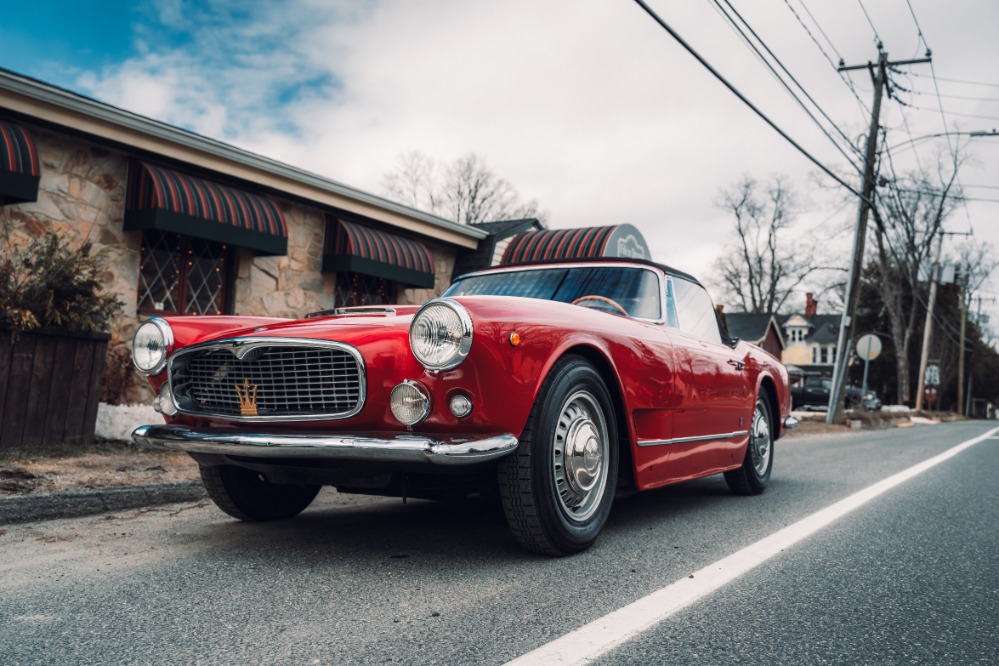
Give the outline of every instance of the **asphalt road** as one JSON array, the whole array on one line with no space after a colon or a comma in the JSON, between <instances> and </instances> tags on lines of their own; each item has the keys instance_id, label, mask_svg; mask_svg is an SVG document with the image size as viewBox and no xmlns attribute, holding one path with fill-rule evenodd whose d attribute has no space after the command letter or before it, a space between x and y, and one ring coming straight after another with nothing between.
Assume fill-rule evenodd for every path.
<instances>
[{"instance_id":1,"label":"asphalt road","mask_svg":"<svg viewBox=\"0 0 999 666\"><path fill-rule=\"evenodd\" d=\"M207 504L183 504L98 517L9 526L0 536L0 663L229 663L500 664L523 655L708 566L867 487L989 430L995 423L972 422L778 442L772 487L759 498L733 497L719 476L620 500L596 546L582 555L561 559L538 558L519 551L501 518L477 503L443 504L339 496L325 491L314 506L296 520L266 525L241 524ZM999 663L999 438L986 440L884 493L596 660L600 664Z\"/></svg>"}]
</instances>

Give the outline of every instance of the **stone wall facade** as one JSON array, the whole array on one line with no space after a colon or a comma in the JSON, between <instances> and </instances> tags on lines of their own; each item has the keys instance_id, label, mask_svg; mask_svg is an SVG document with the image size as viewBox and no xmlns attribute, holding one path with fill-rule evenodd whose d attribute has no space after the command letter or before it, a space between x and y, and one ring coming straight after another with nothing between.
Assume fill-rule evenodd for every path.
<instances>
[{"instance_id":1,"label":"stone wall facade","mask_svg":"<svg viewBox=\"0 0 999 666\"><path fill-rule=\"evenodd\" d=\"M112 328L105 379L105 400L116 402L147 402L152 396L144 379L130 364L130 345L132 336L144 317L137 314L137 289L139 282L142 231L123 231L128 161L127 154L79 138L29 126L39 154L41 176L37 202L0 206L0 220L13 222L14 242L26 242L51 230L68 239L73 248L89 239L96 250L103 253L106 269L101 277L106 292L116 294L124 304L120 317ZM252 251L240 248L235 250L235 279L228 290L236 314L299 318L308 313L335 307L335 275L321 272L325 225L324 211L276 198L288 226L288 254L284 256L256 256ZM426 241L434 257L436 277L434 289L400 288L398 300L404 304L419 304L440 294L449 284L456 254L452 247Z\"/></svg>"}]
</instances>

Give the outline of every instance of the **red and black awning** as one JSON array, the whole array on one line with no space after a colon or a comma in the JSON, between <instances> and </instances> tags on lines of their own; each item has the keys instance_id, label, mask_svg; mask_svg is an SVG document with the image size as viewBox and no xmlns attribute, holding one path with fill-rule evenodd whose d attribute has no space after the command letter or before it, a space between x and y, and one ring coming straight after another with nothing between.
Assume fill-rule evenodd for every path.
<instances>
[{"instance_id":1,"label":"red and black awning","mask_svg":"<svg viewBox=\"0 0 999 666\"><path fill-rule=\"evenodd\" d=\"M32 138L26 129L16 124L0 120L0 205L36 201L40 177L38 153Z\"/></svg>"},{"instance_id":2,"label":"red and black awning","mask_svg":"<svg viewBox=\"0 0 999 666\"><path fill-rule=\"evenodd\" d=\"M435 283L434 265L431 253L423 243L352 222L328 218L327 222L323 264L323 270L329 272L349 271L359 273L424 288L433 288Z\"/></svg>"},{"instance_id":3,"label":"red and black awning","mask_svg":"<svg viewBox=\"0 0 999 666\"><path fill-rule=\"evenodd\" d=\"M252 249L260 254L275 255L287 255L287 227L279 207L267 198L151 164L133 161L130 165L124 224L124 230L156 229Z\"/></svg>"},{"instance_id":4,"label":"red and black awning","mask_svg":"<svg viewBox=\"0 0 999 666\"><path fill-rule=\"evenodd\" d=\"M650 252L642 234L631 224L620 225L567 229L552 229L524 232L515 236L505 250L501 265L608 257L650 260Z\"/></svg>"}]
</instances>

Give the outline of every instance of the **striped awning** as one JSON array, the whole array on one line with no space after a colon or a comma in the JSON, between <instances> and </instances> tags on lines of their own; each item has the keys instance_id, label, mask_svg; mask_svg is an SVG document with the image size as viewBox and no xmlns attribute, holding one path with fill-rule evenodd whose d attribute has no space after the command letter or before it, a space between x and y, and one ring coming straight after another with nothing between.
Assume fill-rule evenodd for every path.
<instances>
[{"instance_id":1,"label":"striped awning","mask_svg":"<svg viewBox=\"0 0 999 666\"><path fill-rule=\"evenodd\" d=\"M635 227L629 224L569 229L552 229L522 232L512 239L503 255L501 265L607 257L650 260L650 253L642 235Z\"/></svg>"},{"instance_id":2,"label":"striped awning","mask_svg":"<svg viewBox=\"0 0 999 666\"><path fill-rule=\"evenodd\" d=\"M275 255L287 255L287 226L280 210L275 203L264 197L195 177L166 168L134 160L130 165L124 224L124 230L156 229L252 249L260 254Z\"/></svg>"},{"instance_id":3,"label":"striped awning","mask_svg":"<svg viewBox=\"0 0 999 666\"><path fill-rule=\"evenodd\" d=\"M40 177L38 154L33 140L26 129L16 124L0 120L0 205L36 201Z\"/></svg>"},{"instance_id":4,"label":"striped awning","mask_svg":"<svg viewBox=\"0 0 999 666\"><path fill-rule=\"evenodd\" d=\"M350 271L424 288L432 288L435 283L434 265L431 253L423 243L362 225L358 223L328 218L324 250L323 270L329 272Z\"/></svg>"}]
</instances>

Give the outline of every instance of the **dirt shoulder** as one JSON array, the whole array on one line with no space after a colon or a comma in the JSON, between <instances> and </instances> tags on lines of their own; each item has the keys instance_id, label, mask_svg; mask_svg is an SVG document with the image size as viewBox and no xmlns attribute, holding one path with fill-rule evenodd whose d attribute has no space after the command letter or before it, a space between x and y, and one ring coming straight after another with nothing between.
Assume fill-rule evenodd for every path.
<instances>
[{"instance_id":1,"label":"dirt shoulder","mask_svg":"<svg viewBox=\"0 0 999 666\"><path fill-rule=\"evenodd\" d=\"M197 465L186 453L139 450L129 444L111 441L99 441L81 453L78 449L57 449L41 451L0 451L0 497L6 496L56 492L60 491L196 481L200 478Z\"/></svg>"}]
</instances>

